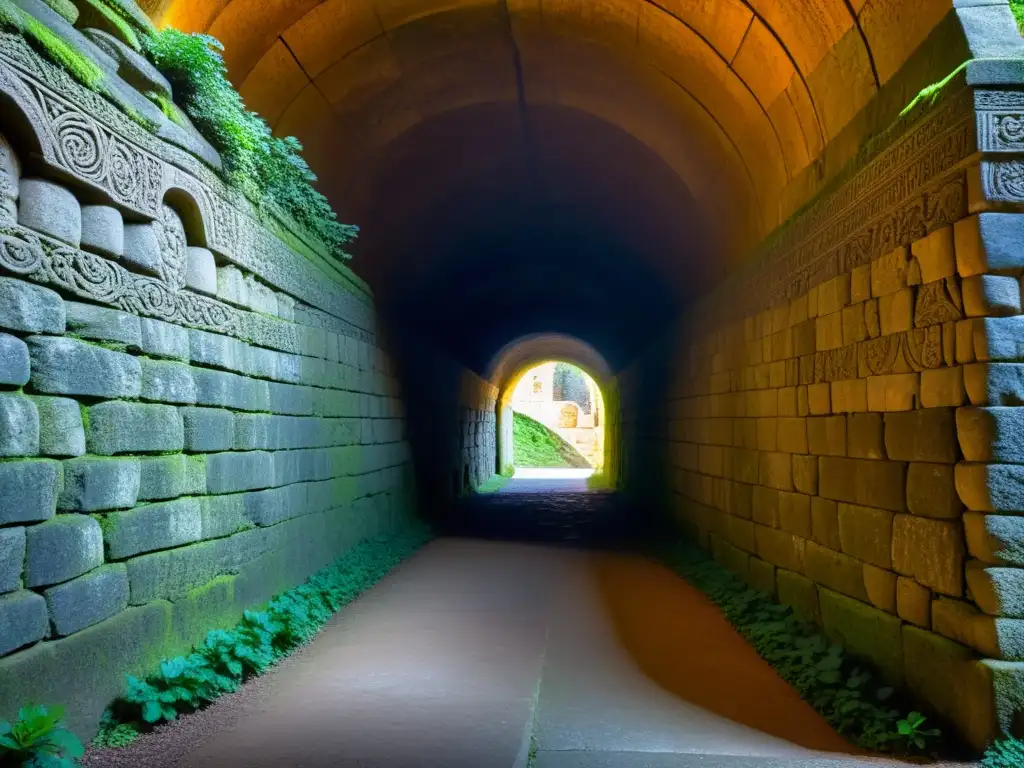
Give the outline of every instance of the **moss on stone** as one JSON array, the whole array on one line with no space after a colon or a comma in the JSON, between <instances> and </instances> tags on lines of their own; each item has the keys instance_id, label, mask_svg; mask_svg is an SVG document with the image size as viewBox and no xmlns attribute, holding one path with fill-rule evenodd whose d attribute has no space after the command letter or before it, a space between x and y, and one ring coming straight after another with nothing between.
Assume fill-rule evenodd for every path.
<instances>
[{"instance_id":1,"label":"moss on stone","mask_svg":"<svg viewBox=\"0 0 1024 768\"><path fill-rule=\"evenodd\" d=\"M69 0L43 0L49 7L60 15L69 23L73 25L77 21L79 14L78 8Z\"/></svg>"},{"instance_id":2,"label":"moss on stone","mask_svg":"<svg viewBox=\"0 0 1024 768\"><path fill-rule=\"evenodd\" d=\"M104 92L104 74L101 68L87 56L33 17L20 9L8 0L0 0L0 28L22 34L30 45L52 62L63 68L77 80L92 91Z\"/></svg>"},{"instance_id":3,"label":"moss on stone","mask_svg":"<svg viewBox=\"0 0 1024 768\"><path fill-rule=\"evenodd\" d=\"M141 42L134 28L124 17L109 4L103 0L82 0L100 15L103 19L116 33L121 40L135 50L141 52L142 48Z\"/></svg>"},{"instance_id":4,"label":"moss on stone","mask_svg":"<svg viewBox=\"0 0 1024 768\"><path fill-rule=\"evenodd\" d=\"M1009 0L1010 9L1017 23L1019 29L1024 34L1024 0Z\"/></svg>"},{"instance_id":5,"label":"moss on stone","mask_svg":"<svg viewBox=\"0 0 1024 768\"><path fill-rule=\"evenodd\" d=\"M173 102L172 100L157 92L151 91L145 95L158 106L163 114L170 120L181 127L187 128L187 124L181 112Z\"/></svg>"}]
</instances>

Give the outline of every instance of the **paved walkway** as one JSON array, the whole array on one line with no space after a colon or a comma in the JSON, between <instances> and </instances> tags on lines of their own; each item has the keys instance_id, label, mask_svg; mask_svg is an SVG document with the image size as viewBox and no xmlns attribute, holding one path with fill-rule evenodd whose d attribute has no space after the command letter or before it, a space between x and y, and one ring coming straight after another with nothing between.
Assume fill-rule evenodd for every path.
<instances>
[{"instance_id":1,"label":"paved walkway","mask_svg":"<svg viewBox=\"0 0 1024 768\"><path fill-rule=\"evenodd\" d=\"M186 768L356 768L525 768L533 746L535 768L766 768L773 766L829 766L839 759L845 768L860 761L842 759L851 748L762 661L701 594L657 564L625 552L445 537L435 540L335 618L312 644L257 681L258 695L242 694L227 706L192 716L217 720L182 732L191 734L166 764ZM511 498L519 498L521 516L546 500L507 492L492 495L501 521ZM564 519L562 528L543 528L556 537L606 531L600 526L575 530ZM606 514L612 499L608 494L576 495L596 502L596 517ZM547 504L568 515L558 499Z\"/></svg>"}]
</instances>

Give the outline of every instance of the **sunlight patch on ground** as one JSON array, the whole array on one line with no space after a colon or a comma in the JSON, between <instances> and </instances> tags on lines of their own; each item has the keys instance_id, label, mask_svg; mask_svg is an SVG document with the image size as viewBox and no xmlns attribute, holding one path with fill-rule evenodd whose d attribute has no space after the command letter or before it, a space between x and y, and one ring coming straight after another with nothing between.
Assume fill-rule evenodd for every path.
<instances>
[{"instance_id":1,"label":"sunlight patch on ground","mask_svg":"<svg viewBox=\"0 0 1024 768\"><path fill-rule=\"evenodd\" d=\"M593 475L595 470L592 468L521 468L517 467L514 475L514 479L542 479L546 480L565 479L585 479Z\"/></svg>"}]
</instances>

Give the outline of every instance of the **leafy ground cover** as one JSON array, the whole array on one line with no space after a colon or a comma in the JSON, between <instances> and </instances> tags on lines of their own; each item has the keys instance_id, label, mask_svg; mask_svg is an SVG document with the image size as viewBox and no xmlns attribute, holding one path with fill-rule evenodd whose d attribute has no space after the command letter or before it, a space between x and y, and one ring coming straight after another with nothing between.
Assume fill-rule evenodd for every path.
<instances>
[{"instance_id":1,"label":"leafy ground cover","mask_svg":"<svg viewBox=\"0 0 1024 768\"><path fill-rule=\"evenodd\" d=\"M562 467L587 468L591 466L576 449L549 428L525 414L514 412L513 435L513 453L515 465L519 467L540 468Z\"/></svg>"}]
</instances>

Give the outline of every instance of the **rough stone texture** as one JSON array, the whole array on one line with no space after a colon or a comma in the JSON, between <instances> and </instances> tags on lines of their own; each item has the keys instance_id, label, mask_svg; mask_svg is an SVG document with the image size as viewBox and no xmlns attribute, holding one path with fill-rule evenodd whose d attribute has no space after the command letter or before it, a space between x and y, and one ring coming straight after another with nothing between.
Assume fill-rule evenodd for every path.
<instances>
[{"instance_id":1,"label":"rough stone texture","mask_svg":"<svg viewBox=\"0 0 1024 768\"><path fill-rule=\"evenodd\" d=\"M1023 265L1019 245L1023 223L1013 214L987 212L965 218L954 225L957 269L962 278L1003 270L1019 270Z\"/></svg>"},{"instance_id":2,"label":"rough stone texture","mask_svg":"<svg viewBox=\"0 0 1024 768\"><path fill-rule=\"evenodd\" d=\"M220 538L251 526L245 515L245 502L246 494L232 494L228 495L206 497L201 500L202 539Z\"/></svg>"},{"instance_id":3,"label":"rough stone texture","mask_svg":"<svg viewBox=\"0 0 1024 768\"><path fill-rule=\"evenodd\" d=\"M87 628L122 611L127 607L129 594L127 572L123 564L113 564L104 566L76 579L46 590L44 594L56 635L66 636Z\"/></svg>"},{"instance_id":4,"label":"rough stone texture","mask_svg":"<svg viewBox=\"0 0 1024 768\"><path fill-rule=\"evenodd\" d=\"M838 516L838 503L819 497L813 497L811 506L812 526L812 533L811 538L816 542L835 551L840 551L842 547L841 543Z\"/></svg>"},{"instance_id":5,"label":"rough stone texture","mask_svg":"<svg viewBox=\"0 0 1024 768\"><path fill-rule=\"evenodd\" d=\"M195 407L187 407L179 409L183 420L184 440L184 450L191 452L210 452L231 450L234 443L234 416L230 411L219 409Z\"/></svg>"},{"instance_id":6,"label":"rough stone texture","mask_svg":"<svg viewBox=\"0 0 1024 768\"><path fill-rule=\"evenodd\" d=\"M143 501L172 499L184 494L186 487L188 457L182 454L165 456L143 457L138 458L140 465L140 478L138 500Z\"/></svg>"},{"instance_id":7,"label":"rough stone texture","mask_svg":"<svg viewBox=\"0 0 1024 768\"><path fill-rule=\"evenodd\" d=\"M16 387L20 387L28 382L30 374L30 367L28 349L25 343L19 338L6 334L0 333L0 385L6 385Z\"/></svg>"},{"instance_id":8,"label":"rough stone texture","mask_svg":"<svg viewBox=\"0 0 1024 768\"><path fill-rule=\"evenodd\" d=\"M943 408L925 409L903 413L886 413L885 418L885 444L887 455L890 459L906 461L917 461L937 463L955 463L958 458L956 435L956 421L952 409Z\"/></svg>"},{"instance_id":9,"label":"rough stone texture","mask_svg":"<svg viewBox=\"0 0 1024 768\"><path fill-rule=\"evenodd\" d=\"M894 569L900 574L913 577L918 582L940 593L956 597L963 593L963 571L964 549L962 529L957 522L931 519L908 515L897 515L893 523L892 559Z\"/></svg>"},{"instance_id":10,"label":"rough stone texture","mask_svg":"<svg viewBox=\"0 0 1024 768\"><path fill-rule=\"evenodd\" d=\"M968 561L965 571L968 594L981 610L993 616L1001 616L1013 618L1024 618L1024 569L991 566L979 561Z\"/></svg>"},{"instance_id":11,"label":"rough stone texture","mask_svg":"<svg viewBox=\"0 0 1024 768\"><path fill-rule=\"evenodd\" d=\"M189 349L188 334L186 329L158 320L143 318L140 321L141 340L140 347L143 353L154 357L167 358L175 360L187 361L189 357Z\"/></svg>"},{"instance_id":12,"label":"rough stone texture","mask_svg":"<svg viewBox=\"0 0 1024 768\"><path fill-rule=\"evenodd\" d=\"M49 289L7 277L0 277L0 326L14 330L35 333L62 333L65 329L65 314L64 303L59 294Z\"/></svg>"},{"instance_id":13,"label":"rough stone texture","mask_svg":"<svg viewBox=\"0 0 1024 768\"><path fill-rule=\"evenodd\" d=\"M877 413L855 413L849 415L847 422L847 432L848 454L851 458L874 459L885 459L885 451L882 415Z\"/></svg>"},{"instance_id":14,"label":"rough stone texture","mask_svg":"<svg viewBox=\"0 0 1024 768\"><path fill-rule=\"evenodd\" d=\"M955 483L958 494L965 505L970 511L991 512L1014 512L1024 509L1024 466L997 464L981 464L959 463L955 469Z\"/></svg>"},{"instance_id":15,"label":"rough stone texture","mask_svg":"<svg viewBox=\"0 0 1024 768\"><path fill-rule=\"evenodd\" d=\"M111 455L123 453L136 453L178 451L183 450L184 442L182 418L177 409L171 406L122 402L107 402L88 408L87 444L91 452L102 455Z\"/></svg>"},{"instance_id":16,"label":"rough stone texture","mask_svg":"<svg viewBox=\"0 0 1024 768\"><path fill-rule=\"evenodd\" d=\"M841 503L838 507L838 518L840 537L843 552L859 560L886 569L892 568L891 544L893 536L893 512Z\"/></svg>"},{"instance_id":17,"label":"rough stone texture","mask_svg":"<svg viewBox=\"0 0 1024 768\"><path fill-rule=\"evenodd\" d=\"M986 405L997 406L1015 406L1024 405L1024 364L1006 363L974 363L963 367L965 388L972 404L982 406Z\"/></svg>"},{"instance_id":18,"label":"rough stone texture","mask_svg":"<svg viewBox=\"0 0 1024 768\"><path fill-rule=\"evenodd\" d=\"M44 521L54 516L56 509L56 501L62 485L63 477L60 463L54 460L40 459L11 462L0 462L0 524Z\"/></svg>"},{"instance_id":19,"label":"rough stone texture","mask_svg":"<svg viewBox=\"0 0 1024 768\"><path fill-rule=\"evenodd\" d=\"M99 524L93 518L83 515L62 515L54 519L28 528L26 532L26 555L25 584L29 587L47 586L70 580L103 564L103 537Z\"/></svg>"},{"instance_id":20,"label":"rough stone texture","mask_svg":"<svg viewBox=\"0 0 1024 768\"><path fill-rule=\"evenodd\" d=\"M968 317L1017 315L1021 312L1021 294L1019 280L1015 277L991 275L975 275L962 281L964 310Z\"/></svg>"},{"instance_id":21,"label":"rough stone texture","mask_svg":"<svg viewBox=\"0 0 1024 768\"><path fill-rule=\"evenodd\" d=\"M35 389L45 393L107 397L138 397L141 389L141 368L138 360L129 354L108 350L96 345L69 338L41 337L28 338L32 369L32 383Z\"/></svg>"},{"instance_id":22,"label":"rough stone texture","mask_svg":"<svg viewBox=\"0 0 1024 768\"><path fill-rule=\"evenodd\" d=\"M208 249L197 247L189 247L187 253L187 267L185 281L186 286L198 292L210 295L217 295L217 271L213 254Z\"/></svg>"},{"instance_id":23,"label":"rough stone texture","mask_svg":"<svg viewBox=\"0 0 1024 768\"><path fill-rule=\"evenodd\" d=\"M122 215L116 208L102 205L83 205L81 209L81 248L116 260L124 252L124 225Z\"/></svg>"},{"instance_id":24,"label":"rough stone texture","mask_svg":"<svg viewBox=\"0 0 1024 768\"><path fill-rule=\"evenodd\" d=\"M981 408L977 407L964 407L956 411L956 422L959 441L965 461L972 462L1024 463L1024 408L1002 407Z\"/></svg>"},{"instance_id":25,"label":"rough stone texture","mask_svg":"<svg viewBox=\"0 0 1024 768\"><path fill-rule=\"evenodd\" d=\"M1024 567L1024 517L1016 517L967 513L963 518L965 536L968 552L983 562L998 565L1012 565Z\"/></svg>"},{"instance_id":26,"label":"rough stone texture","mask_svg":"<svg viewBox=\"0 0 1024 768\"><path fill-rule=\"evenodd\" d=\"M226 493L267 488L275 483L275 462L272 454L261 451L238 453L219 453L208 455L206 464L208 492L212 494Z\"/></svg>"},{"instance_id":27,"label":"rough stone texture","mask_svg":"<svg viewBox=\"0 0 1024 768\"><path fill-rule=\"evenodd\" d=\"M822 622L826 635L852 653L866 659L879 669L886 679L895 684L902 684L904 676L901 624L899 618L827 589L819 589L819 598Z\"/></svg>"},{"instance_id":28,"label":"rough stone texture","mask_svg":"<svg viewBox=\"0 0 1024 768\"><path fill-rule=\"evenodd\" d=\"M799 574L782 569L778 569L776 578L777 584L778 598L780 602L793 608L796 615L806 621L820 623L820 611L818 597L818 588L812 580Z\"/></svg>"},{"instance_id":29,"label":"rough stone texture","mask_svg":"<svg viewBox=\"0 0 1024 768\"><path fill-rule=\"evenodd\" d=\"M153 275L158 275L161 262L160 247L157 233L154 225L150 223L124 225L123 239L124 247L122 257L122 261L140 271Z\"/></svg>"},{"instance_id":30,"label":"rough stone texture","mask_svg":"<svg viewBox=\"0 0 1024 768\"><path fill-rule=\"evenodd\" d=\"M193 368L192 373L196 388L196 402L202 405L233 408L238 410L259 411L269 410L269 395L268 382L251 379L228 372L197 368Z\"/></svg>"},{"instance_id":31,"label":"rough stone texture","mask_svg":"<svg viewBox=\"0 0 1024 768\"><path fill-rule=\"evenodd\" d=\"M924 408L935 408L945 406L951 406L955 407L963 405L967 396L964 381L964 366L921 371L920 389L921 403Z\"/></svg>"},{"instance_id":32,"label":"rough stone texture","mask_svg":"<svg viewBox=\"0 0 1024 768\"><path fill-rule=\"evenodd\" d=\"M931 627L931 606L932 598L930 590L912 579L901 576L897 579L896 595L898 615L904 620L921 627L927 628Z\"/></svg>"},{"instance_id":33,"label":"rough stone texture","mask_svg":"<svg viewBox=\"0 0 1024 768\"><path fill-rule=\"evenodd\" d=\"M202 534L202 527L199 500L187 498L152 504L124 512L110 514L105 534L109 555L112 559L122 559L136 554L180 545L199 540Z\"/></svg>"},{"instance_id":34,"label":"rough stone texture","mask_svg":"<svg viewBox=\"0 0 1024 768\"><path fill-rule=\"evenodd\" d=\"M30 398L15 394L0 394L0 457L12 457L33 456L39 453L40 441L39 416L36 406Z\"/></svg>"},{"instance_id":35,"label":"rough stone texture","mask_svg":"<svg viewBox=\"0 0 1024 768\"><path fill-rule=\"evenodd\" d=\"M955 468L947 464L912 463L908 466L907 479L907 508L912 514L928 517L954 519L960 517L963 507L955 487Z\"/></svg>"},{"instance_id":36,"label":"rough stone texture","mask_svg":"<svg viewBox=\"0 0 1024 768\"><path fill-rule=\"evenodd\" d=\"M71 457L83 455L86 449L84 428L82 420L81 407L78 402L69 398L36 396L31 398L36 407L39 417L39 453L46 456Z\"/></svg>"},{"instance_id":37,"label":"rough stone texture","mask_svg":"<svg viewBox=\"0 0 1024 768\"><path fill-rule=\"evenodd\" d=\"M190 367L181 363L153 360L140 358L142 378L140 395L142 399L160 402L189 404L195 402L196 393Z\"/></svg>"},{"instance_id":38,"label":"rough stone texture","mask_svg":"<svg viewBox=\"0 0 1024 768\"><path fill-rule=\"evenodd\" d=\"M1015 661L1024 660L1024 621L1016 619L998 618L981 613L970 603L941 597L932 604L932 627L935 632L975 649L987 658Z\"/></svg>"},{"instance_id":39,"label":"rough stone texture","mask_svg":"<svg viewBox=\"0 0 1024 768\"><path fill-rule=\"evenodd\" d=\"M5 654L23 646L33 643L45 637L49 630L49 625L46 602L42 596L29 591L21 591L8 595L0 596L0 654Z\"/></svg>"},{"instance_id":40,"label":"rough stone texture","mask_svg":"<svg viewBox=\"0 0 1024 768\"><path fill-rule=\"evenodd\" d=\"M905 464L900 462L863 460L824 456L819 459L819 494L826 498L901 512L905 507Z\"/></svg>"},{"instance_id":41,"label":"rough stone texture","mask_svg":"<svg viewBox=\"0 0 1024 768\"><path fill-rule=\"evenodd\" d=\"M103 307L75 302L65 302L67 330L83 338L123 344L138 349L141 344L141 328L140 319L135 315Z\"/></svg>"},{"instance_id":42,"label":"rough stone texture","mask_svg":"<svg viewBox=\"0 0 1024 768\"><path fill-rule=\"evenodd\" d=\"M808 542L805 551L805 573L812 581L865 602L870 600L864 585L862 562L846 555L821 546L815 542Z\"/></svg>"},{"instance_id":43,"label":"rough stone texture","mask_svg":"<svg viewBox=\"0 0 1024 768\"><path fill-rule=\"evenodd\" d=\"M891 614L897 614L897 582L898 578L895 574L888 570L865 564L863 573L865 590L872 605Z\"/></svg>"},{"instance_id":44,"label":"rough stone texture","mask_svg":"<svg viewBox=\"0 0 1024 768\"><path fill-rule=\"evenodd\" d=\"M42 179L22 178L19 185L18 223L75 247L80 244L82 231L81 208L78 201L68 189L54 183Z\"/></svg>"},{"instance_id":45,"label":"rough stone texture","mask_svg":"<svg viewBox=\"0 0 1024 768\"><path fill-rule=\"evenodd\" d=\"M60 510L89 512L133 507L138 499L140 487L140 460L133 457L118 458L82 457L63 462L64 478L64 489L57 501Z\"/></svg>"},{"instance_id":46,"label":"rough stone texture","mask_svg":"<svg viewBox=\"0 0 1024 768\"><path fill-rule=\"evenodd\" d=\"M0 593L10 592L20 588L25 556L26 537L24 527L0 528Z\"/></svg>"}]
</instances>

